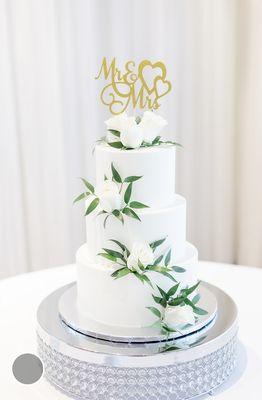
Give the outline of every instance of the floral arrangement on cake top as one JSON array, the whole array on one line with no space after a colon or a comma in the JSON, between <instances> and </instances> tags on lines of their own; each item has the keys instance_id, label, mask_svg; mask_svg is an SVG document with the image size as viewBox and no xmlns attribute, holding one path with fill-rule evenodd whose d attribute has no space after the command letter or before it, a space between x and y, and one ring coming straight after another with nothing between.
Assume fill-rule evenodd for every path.
<instances>
[{"instance_id":1,"label":"floral arrangement on cake top","mask_svg":"<svg viewBox=\"0 0 262 400\"><path fill-rule=\"evenodd\" d=\"M101 141L106 143L110 146L117 149L128 150L136 149L146 147L158 146L162 144L169 144L178 146L182 146L180 144L172 141L167 141L162 139L160 134L162 130L167 124L166 120L152 111L145 111L142 117L128 116L125 112L113 117L109 118L105 123L108 131L106 137L102 138Z\"/></svg>"}]
</instances>

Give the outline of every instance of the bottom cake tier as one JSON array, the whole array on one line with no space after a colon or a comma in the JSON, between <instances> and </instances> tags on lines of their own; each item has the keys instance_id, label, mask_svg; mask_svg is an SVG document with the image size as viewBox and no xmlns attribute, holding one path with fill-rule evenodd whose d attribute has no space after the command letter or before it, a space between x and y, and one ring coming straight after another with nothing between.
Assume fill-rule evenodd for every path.
<instances>
[{"instance_id":1,"label":"bottom cake tier","mask_svg":"<svg viewBox=\"0 0 262 400\"><path fill-rule=\"evenodd\" d=\"M159 307L154 301L152 295L152 287L146 283L143 284L134 274L129 274L118 279L113 279L111 275L115 270L113 266L91 262L88 256L88 250L86 245L82 245L78 251L76 256L77 270L77 305L79 312L100 323L108 325L135 328L139 328L151 325L155 322L156 318L147 307ZM182 272L177 272L173 271L170 273L176 281L180 283L179 289L192 286L197 282L197 273L198 253L196 248L192 245L187 243L185 256L176 262L176 266L182 268ZM158 291L156 285L167 291L176 283L169 277L157 272L151 271L146 274L153 284L153 292L157 295Z\"/></svg>"}]
</instances>

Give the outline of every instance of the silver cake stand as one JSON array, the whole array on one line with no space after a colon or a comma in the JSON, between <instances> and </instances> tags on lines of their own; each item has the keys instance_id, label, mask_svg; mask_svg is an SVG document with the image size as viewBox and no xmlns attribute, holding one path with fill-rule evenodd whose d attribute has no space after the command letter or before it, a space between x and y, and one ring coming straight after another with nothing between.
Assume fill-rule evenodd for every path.
<instances>
[{"instance_id":1,"label":"silver cake stand","mask_svg":"<svg viewBox=\"0 0 262 400\"><path fill-rule=\"evenodd\" d=\"M147 340L151 333L147 331L143 341L141 336L131 335L130 340L124 335L120 334L121 342L115 341L115 332L111 332L108 337L101 338L90 336L92 332L83 334L68 326L61 318L61 311L72 316L72 306L66 307L64 300L69 301L65 294L70 292L74 296L73 284L62 287L51 294L40 304L37 315L38 324L37 329L39 354L43 362L46 378L58 388L68 395L76 399L113 400L180 400L191 399L211 391L226 381L233 370L236 362L237 340L237 308L232 299L220 289L207 283L202 283L202 291L206 291L207 298L211 302L207 306L209 313L205 324L200 324L197 330L179 337L166 340L156 337L157 341ZM207 292L211 292L214 296L209 296ZM217 298L215 304L213 297ZM78 320L73 314L73 319ZM214 316L214 306L216 311Z\"/></svg>"}]
</instances>

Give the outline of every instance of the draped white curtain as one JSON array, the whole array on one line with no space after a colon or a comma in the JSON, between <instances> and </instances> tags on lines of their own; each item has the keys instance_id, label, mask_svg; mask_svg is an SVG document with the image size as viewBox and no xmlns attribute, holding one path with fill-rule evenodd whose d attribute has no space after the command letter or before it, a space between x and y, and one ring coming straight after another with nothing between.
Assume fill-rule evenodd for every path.
<instances>
[{"instance_id":1,"label":"draped white curtain","mask_svg":"<svg viewBox=\"0 0 262 400\"><path fill-rule=\"evenodd\" d=\"M72 207L72 199L80 190L79 176L94 177L94 161L92 154L93 142L104 134L103 122L108 116L106 108L98 100L100 85L94 78L103 57L117 57L121 63L129 59L139 61L145 58L165 61L169 75L173 82L173 90L164 101L160 111L169 121L168 136L184 144L184 149L179 151L177 166L177 191L185 196L188 202L188 239L198 247L201 259L262 265L262 189L261 180L262 118L261 114L262 88L261 27L262 3L258 0L241 1L225 0L41 0L0 0L0 211L0 277L71 262L78 246L85 240L83 211L80 206Z\"/></svg>"}]
</instances>

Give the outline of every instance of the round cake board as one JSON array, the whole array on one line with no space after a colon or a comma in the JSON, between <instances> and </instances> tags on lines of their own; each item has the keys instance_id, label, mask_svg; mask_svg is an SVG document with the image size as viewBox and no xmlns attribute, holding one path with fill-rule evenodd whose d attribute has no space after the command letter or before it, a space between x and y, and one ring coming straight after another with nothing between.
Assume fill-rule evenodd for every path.
<instances>
[{"instance_id":1,"label":"round cake board","mask_svg":"<svg viewBox=\"0 0 262 400\"><path fill-rule=\"evenodd\" d=\"M66 324L68 326L76 331L88 336L110 341L117 342L135 343L144 342L148 343L153 342L165 341L167 339L167 335L161 332L161 329L157 327L145 327L137 328L112 326L103 324L81 313L77 306L77 287L75 282L67 288L61 296L58 305L60 317ZM189 325L178 331L170 333L168 337L169 339L180 338L201 330L205 327L208 327L215 318L217 310L217 301L215 296L204 284L200 284L198 291L201 297L198 306L206 310L208 314L204 315L198 316L197 322L193 325Z\"/></svg>"}]
</instances>

